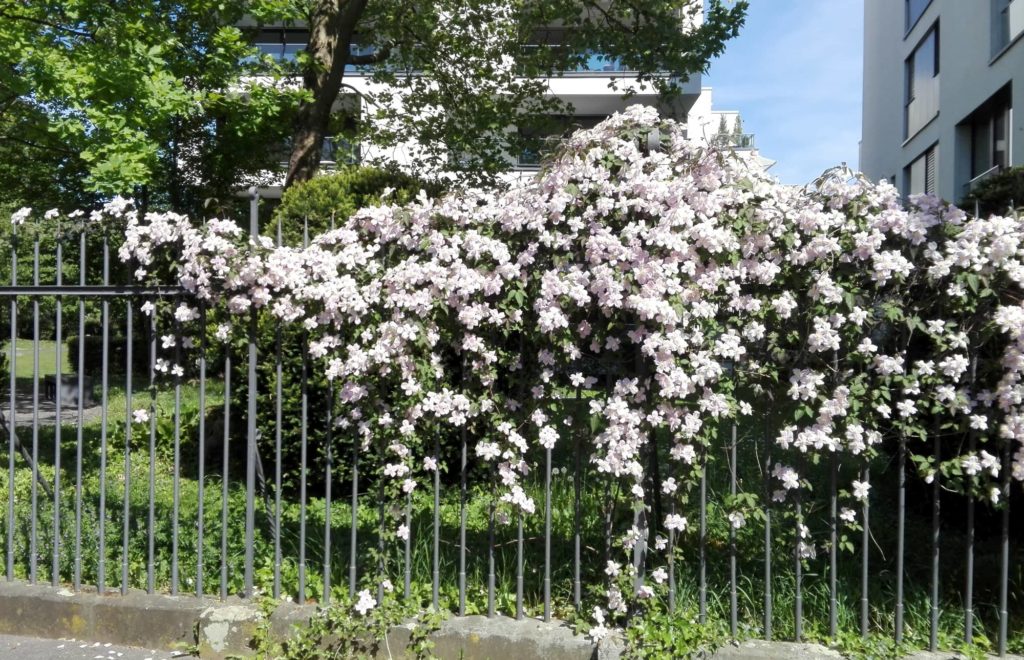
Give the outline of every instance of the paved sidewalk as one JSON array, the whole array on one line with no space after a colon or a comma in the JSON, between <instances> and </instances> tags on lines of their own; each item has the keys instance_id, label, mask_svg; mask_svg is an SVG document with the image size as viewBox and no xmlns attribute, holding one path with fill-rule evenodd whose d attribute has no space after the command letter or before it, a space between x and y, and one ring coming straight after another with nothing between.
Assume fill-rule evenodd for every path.
<instances>
[{"instance_id":1,"label":"paved sidewalk","mask_svg":"<svg viewBox=\"0 0 1024 660\"><path fill-rule=\"evenodd\" d=\"M16 660L166 660L173 658L189 658L193 656L180 652L171 652L113 645L96 642L44 639L0 634L0 658Z\"/></svg>"}]
</instances>

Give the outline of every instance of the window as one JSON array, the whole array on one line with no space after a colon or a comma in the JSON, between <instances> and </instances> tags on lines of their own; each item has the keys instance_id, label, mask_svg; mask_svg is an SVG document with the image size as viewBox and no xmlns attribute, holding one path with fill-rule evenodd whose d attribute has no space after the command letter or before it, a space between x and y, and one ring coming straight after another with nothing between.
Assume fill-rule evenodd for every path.
<instances>
[{"instance_id":1,"label":"window","mask_svg":"<svg viewBox=\"0 0 1024 660\"><path fill-rule=\"evenodd\" d=\"M1024 0L991 0L992 14L992 27L991 54L995 56L1024 32Z\"/></svg>"},{"instance_id":2,"label":"window","mask_svg":"<svg viewBox=\"0 0 1024 660\"><path fill-rule=\"evenodd\" d=\"M904 139L912 137L938 113L940 57L939 42L939 27L937 22L928 32L905 61L905 83Z\"/></svg>"},{"instance_id":3,"label":"window","mask_svg":"<svg viewBox=\"0 0 1024 660\"><path fill-rule=\"evenodd\" d=\"M517 158L517 167L522 168L535 168L540 165L541 157L557 145L559 139L569 136L578 129L591 129L605 119L607 115L555 115L543 118L538 124L529 127L521 126L518 130L522 146Z\"/></svg>"},{"instance_id":4,"label":"window","mask_svg":"<svg viewBox=\"0 0 1024 660\"><path fill-rule=\"evenodd\" d=\"M938 145L933 145L904 169L905 187L905 194L910 195L923 193L932 194L937 194L937 177Z\"/></svg>"},{"instance_id":5,"label":"window","mask_svg":"<svg viewBox=\"0 0 1024 660\"><path fill-rule=\"evenodd\" d=\"M294 61L298 52L304 50L309 36L308 30L283 28L267 28L260 31L256 37L254 45L262 55L268 55L279 61L285 62Z\"/></svg>"},{"instance_id":6,"label":"window","mask_svg":"<svg viewBox=\"0 0 1024 660\"><path fill-rule=\"evenodd\" d=\"M1012 84L1007 84L975 110L960 126L965 129L970 142L969 180L966 185L967 191L988 176L1010 165L1010 128L1012 109Z\"/></svg>"},{"instance_id":7,"label":"window","mask_svg":"<svg viewBox=\"0 0 1024 660\"><path fill-rule=\"evenodd\" d=\"M915 25L929 5L932 0L905 0L905 31L909 32Z\"/></svg>"}]
</instances>

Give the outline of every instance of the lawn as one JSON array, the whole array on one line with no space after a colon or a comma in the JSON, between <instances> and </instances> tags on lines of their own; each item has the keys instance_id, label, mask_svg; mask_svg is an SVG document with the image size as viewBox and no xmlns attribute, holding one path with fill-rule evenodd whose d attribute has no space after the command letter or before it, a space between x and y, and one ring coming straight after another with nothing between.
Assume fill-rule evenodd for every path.
<instances>
[{"instance_id":1,"label":"lawn","mask_svg":"<svg viewBox=\"0 0 1024 660\"><path fill-rule=\"evenodd\" d=\"M34 342L30 339L17 339L15 343L15 350L14 361L16 378L32 380L34 371ZM57 348L56 342L51 340L39 340L39 372L40 378L46 375L56 374ZM65 342L60 353L62 370L63 374L76 373L68 358L68 347ZM8 361L8 365L12 364L11 345L9 340L3 343L3 352Z\"/></svg>"}]
</instances>

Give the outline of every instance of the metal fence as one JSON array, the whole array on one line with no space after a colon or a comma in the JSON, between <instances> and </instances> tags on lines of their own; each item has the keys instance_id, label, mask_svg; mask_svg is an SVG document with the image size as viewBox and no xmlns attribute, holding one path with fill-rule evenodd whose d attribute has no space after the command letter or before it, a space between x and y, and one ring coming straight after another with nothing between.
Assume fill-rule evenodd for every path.
<instances>
[{"instance_id":1,"label":"metal fence","mask_svg":"<svg viewBox=\"0 0 1024 660\"><path fill-rule=\"evenodd\" d=\"M381 570L394 576L405 596L466 613L477 596L483 612L554 617L553 592L573 607L580 607L589 588L601 588L605 562L612 557L614 523L635 513L615 508L616 491L590 469L581 436L557 451L542 450L537 486L544 505L534 521L521 515L504 525L490 500L482 511L487 524L475 532L469 522L475 482L467 435L435 440L435 457L446 456L447 479L436 469L428 498L407 496L398 517L411 532L394 549L385 548L385 500L375 475L361 475L362 444L332 429L333 390L327 389L327 418L313 419L307 351L298 356L300 393L297 412L281 390L291 363L282 352L282 329L276 326L272 350L260 352L258 314L252 312L245 346L215 350L202 338L194 373L171 374L168 415L158 416L161 331L183 345L177 325L163 329L139 311L151 299L187 299L177 286L150 287L127 284L131 275L111 257L111 237L80 232L53 242L27 232L11 241L9 284L0 288L9 310L9 407L4 416L8 455L5 517L5 577L81 588L90 581L100 593L135 588L179 594L187 572L196 596L254 595L261 586L274 596L330 603L333 582L347 570L349 595L356 594L363 571ZM808 588L822 596L818 632L835 638L846 615L863 635L884 630L900 641L904 635L908 573L927 596L928 644L934 651L940 644L940 616L960 616L962 639L970 645L983 618L1000 655L1007 652L1011 605L1020 607L1022 581L1009 505L997 511L944 491L939 479L911 491L916 502L908 508L906 439L869 467L844 465L837 457L822 466L804 466L817 487L795 503L794 517L770 503L773 441L765 427L727 427L723 453L698 456L703 467L695 495L699 519L695 539L669 531L668 609L693 607L701 623L714 614L727 618L731 635L751 634L772 640L783 623L788 638L804 639ZM860 510L860 533L845 535L838 512L839 478L852 476L874 484L878 496ZM721 501L756 493L761 517L745 526L726 524ZM290 487L283 472L287 414L297 414L299 451L297 482ZM825 557L808 557L801 547L803 524L813 525ZM194 389L198 413L193 434L183 416L183 387ZM194 515L183 519L182 478L195 479ZM259 406L259 368L273 373L269 407ZM67 327L77 321L77 355L62 357ZM232 374L247 391L244 414L233 409ZM310 466L319 447L323 466L315 495L309 488ZM1003 502L1011 499L1008 443L1003 456ZM979 507L984 507L984 563L977 564ZM649 525L643 512L635 514L643 527L657 528L665 506L658 500ZM259 232L259 197L252 193L249 229ZM165 460L171 465L169 509L161 491ZM266 420L274 436L260 452L259 420ZM98 395L93 401L88 363L98 360ZM634 556L642 579L646 541L637 544ZM443 498L450 498L457 522L443 521ZM422 570L430 589L417 594L413 573ZM337 522L331 507L348 506L348 525ZM233 523L234 501L245 508L241 530ZM183 452L194 453L194 472L183 473ZM218 399L224 410L215 425L209 401ZM908 524L916 527L920 542L907 547ZM148 437L140 434L140 409L148 412ZM943 521L939 511L954 506L964 513ZM933 438L935 457L942 457L942 438ZM219 490L219 512L206 509ZM786 611L781 613L780 589L787 589ZM234 458L238 441L244 441L244 458ZM89 327L98 328L99 340L87 340ZM120 522L119 544L108 527ZM145 479L140 502L134 478ZM566 406L586 404L579 392ZM880 617L879 598L893 618ZM123 493L112 512L108 497ZM160 434L169 438L170 447L157 446ZM200 324L208 312L199 300ZM685 543L679 560L671 549Z\"/></svg>"}]
</instances>

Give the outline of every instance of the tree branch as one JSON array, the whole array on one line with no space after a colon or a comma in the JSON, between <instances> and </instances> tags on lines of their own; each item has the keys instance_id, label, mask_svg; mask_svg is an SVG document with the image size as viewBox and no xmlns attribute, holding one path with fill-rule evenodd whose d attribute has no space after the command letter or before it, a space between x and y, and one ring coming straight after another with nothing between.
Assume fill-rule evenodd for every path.
<instances>
[{"instance_id":1,"label":"tree branch","mask_svg":"<svg viewBox=\"0 0 1024 660\"><path fill-rule=\"evenodd\" d=\"M65 154L72 154L76 153L72 150L62 148L51 145L44 145L28 140L7 135L5 136L0 136L0 141L5 141L18 143L33 148L43 151L64 153Z\"/></svg>"},{"instance_id":2,"label":"tree branch","mask_svg":"<svg viewBox=\"0 0 1024 660\"><path fill-rule=\"evenodd\" d=\"M95 36L93 33L73 28L48 21L39 18L17 14L12 14L4 12L0 12L0 17L24 21L52 28L60 31L94 40Z\"/></svg>"}]
</instances>

